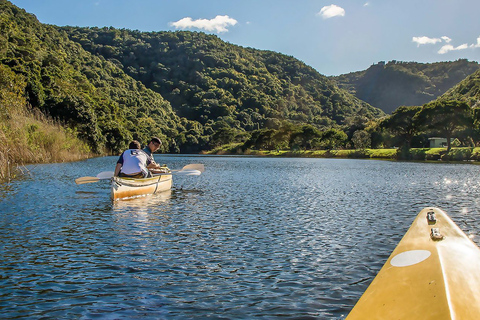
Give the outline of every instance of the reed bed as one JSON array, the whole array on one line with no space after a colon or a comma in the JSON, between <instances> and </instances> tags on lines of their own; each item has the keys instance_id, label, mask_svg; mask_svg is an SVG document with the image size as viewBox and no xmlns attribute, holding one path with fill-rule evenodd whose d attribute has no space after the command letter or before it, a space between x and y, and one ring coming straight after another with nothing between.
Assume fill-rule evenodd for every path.
<instances>
[{"instance_id":1,"label":"reed bed","mask_svg":"<svg viewBox=\"0 0 480 320\"><path fill-rule=\"evenodd\" d=\"M28 111L24 108L20 110L16 109L4 109L5 112L0 116L0 181L7 181L14 177L21 172L20 168L26 164L75 161L87 158L93 156L88 145L77 138L74 131L67 129L59 123L46 117L40 111Z\"/></svg>"}]
</instances>

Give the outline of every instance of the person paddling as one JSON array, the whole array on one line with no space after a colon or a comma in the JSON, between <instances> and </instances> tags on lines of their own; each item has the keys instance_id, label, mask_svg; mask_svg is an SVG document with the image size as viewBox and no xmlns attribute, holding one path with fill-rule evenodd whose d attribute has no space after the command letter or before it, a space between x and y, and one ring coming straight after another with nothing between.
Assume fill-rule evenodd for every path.
<instances>
[{"instance_id":1,"label":"person paddling","mask_svg":"<svg viewBox=\"0 0 480 320\"><path fill-rule=\"evenodd\" d=\"M157 137L152 137L150 141L147 145L143 150L148 155L150 156L153 162L154 164L155 162L153 159L153 153L159 149L162 144L161 140Z\"/></svg>"},{"instance_id":2,"label":"person paddling","mask_svg":"<svg viewBox=\"0 0 480 320\"><path fill-rule=\"evenodd\" d=\"M160 147L162 144L161 140L157 137L152 137L150 141L147 145L143 150L150 157L151 163L147 168L153 173L163 173L168 172L168 169L157 164L154 159L153 157L153 153L157 151Z\"/></svg>"},{"instance_id":3,"label":"person paddling","mask_svg":"<svg viewBox=\"0 0 480 320\"><path fill-rule=\"evenodd\" d=\"M141 149L141 146L139 142L134 139L129 145L129 149L123 152L119 158L115 167L114 176L134 178L143 178L152 176L149 169L160 169L159 165L155 163L152 155ZM150 151L156 151L160 145L159 143L157 148L156 143L151 147L155 150L150 149ZM148 145L153 145L152 140Z\"/></svg>"}]
</instances>

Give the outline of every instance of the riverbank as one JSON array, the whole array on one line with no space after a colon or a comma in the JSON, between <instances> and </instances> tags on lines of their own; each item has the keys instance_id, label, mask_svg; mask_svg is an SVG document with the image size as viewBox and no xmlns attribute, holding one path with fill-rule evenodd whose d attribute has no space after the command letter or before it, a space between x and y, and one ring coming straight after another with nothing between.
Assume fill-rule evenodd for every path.
<instances>
[{"instance_id":1,"label":"riverbank","mask_svg":"<svg viewBox=\"0 0 480 320\"><path fill-rule=\"evenodd\" d=\"M17 130L11 130L11 139L7 141L4 131L0 130L0 182L8 181L22 171L22 166L26 164L76 161L97 156L91 153L87 145L82 142L60 126L50 123L46 125L44 121L36 120L31 117L25 117L23 124L19 126L17 121ZM470 148L452 148L448 154L445 148L412 148L407 155L401 155L398 149L328 150L305 150L301 151L281 150L270 151L266 150L247 150L243 152L238 148L230 146L203 152L203 154L216 155L241 155L275 157L335 158L354 159L375 159L398 160L429 161L461 161L480 162L480 147ZM21 128L28 128L23 132Z\"/></svg>"},{"instance_id":2,"label":"riverbank","mask_svg":"<svg viewBox=\"0 0 480 320\"><path fill-rule=\"evenodd\" d=\"M265 150L250 150L242 151L240 148L233 146L214 149L209 152L205 152L205 154L226 155L250 155L261 156L284 157L301 157L334 158L378 159L401 160L430 161L471 161L476 162L480 161L480 147L476 147L452 148L448 154L446 148L411 148L408 153L400 153L400 149L377 149L347 150L303 150L299 151L283 150L277 150L273 151Z\"/></svg>"},{"instance_id":3,"label":"riverbank","mask_svg":"<svg viewBox=\"0 0 480 320\"><path fill-rule=\"evenodd\" d=\"M25 172L24 168L25 164L67 162L81 160L95 156L91 151L87 144L76 137L75 133L52 120L48 119L40 113L34 113L25 111L11 112L1 117L0 134L0 182L6 182Z\"/></svg>"},{"instance_id":4,"label":"riverbank","mask_svg":"<svg viewBox=\"0 0 480 320\"><path fill-rule=\"evenodd\" d=\"M87 144L79 139L75 131L47 117L39 110L30 107L25 95L25 89L27 85L23 76L4 68L0 68L0 182L8 181L23 171L23 166L27 164L59 162L68 162L83 159L94 156Z\"/></svg>"}]
</instances>

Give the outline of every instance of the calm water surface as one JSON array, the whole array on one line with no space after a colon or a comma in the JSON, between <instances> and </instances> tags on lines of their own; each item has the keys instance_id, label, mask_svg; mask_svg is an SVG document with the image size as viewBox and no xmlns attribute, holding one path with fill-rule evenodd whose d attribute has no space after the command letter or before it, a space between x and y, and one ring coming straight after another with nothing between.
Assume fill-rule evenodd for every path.
<instances>
[{"instance_id":1,"label":"calm water surface","mask_svg":"<svg viewBox=\"0 0 480 320\"><path fill-rule=\"evenodd\" d=\"M235 319L261 318L343 319L379 270L421 209L427 206L440 206L479 245L480 234L479 195L479 166L468 164L410 163L364 160L251 158L247 157L157 156L157 161L176 169L190 163L204 163L207 169L202 176L175 176L173 191L136 200L112 203L109 198L109 183L105 181L76 186L73 179L113 169L117 157L108 157L73 163L29 166L30 176L0 187L0 318L101 319Z\"/></svg>"}]
</instances>

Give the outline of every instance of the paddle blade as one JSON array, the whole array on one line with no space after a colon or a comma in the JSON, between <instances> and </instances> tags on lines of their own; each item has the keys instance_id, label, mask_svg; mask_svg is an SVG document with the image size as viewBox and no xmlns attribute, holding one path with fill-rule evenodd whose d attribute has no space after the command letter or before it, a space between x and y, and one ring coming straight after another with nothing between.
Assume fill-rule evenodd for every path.
<instances>
[{"instance_id":1,"label":"paddle blade","mask_svg":"<svg viewBox=\"0 0 480 320\"><path fill-rule=\"evenodd\" d=\"M179 171L175 174L184 175L201 175L202 172L198 170L182 170L180 171Z\"/></svg>"},{"instance_id":2,"label":"paddle blade","mask_svg":"<svg viewBox=\"0 0 480 320\"><path fill-rule=\"evenodd\" d=\"M75 181L76 184L80 184L91 183L99 181L100 179L96 177L79 177L81 178L77 178Z\"/></svg>"},{"instance_id":3,"label":"paddle blade","mask_svg":"<svg viewBox=\"0 0 480 320\"><path fill-rule=\"evenodd\" d=\"M76 179L75 182L77 184L81 184L97 182L100 180L103 180L110 179L113 177L114 173L113 171L103 171L105 172L101 172L95 177L81 177Z\"/></svg>"},{"instance_id":4,"label":"paddle blade","mask_svg":"<svg viewBox=\"0 0 480 320\"><path fill-rule=\"evenodd\" d=\"M204 172L205 170L205 168L203 164L190 164L185 166L179 171L188 171L195 170L200 171L200 173Z\"/></svg>"},{"instance_id":5,"label":"paddle blade","mask_svg":"<svg viewBox=\"0 0 480 320\"><path fill-rule=\"evenodd\" d=\"M96 177L101 180L108 179L112 178L114 174L114 172L112 171L103 171L105 172L100 172Z\"/></svg>"}]
</instances>

